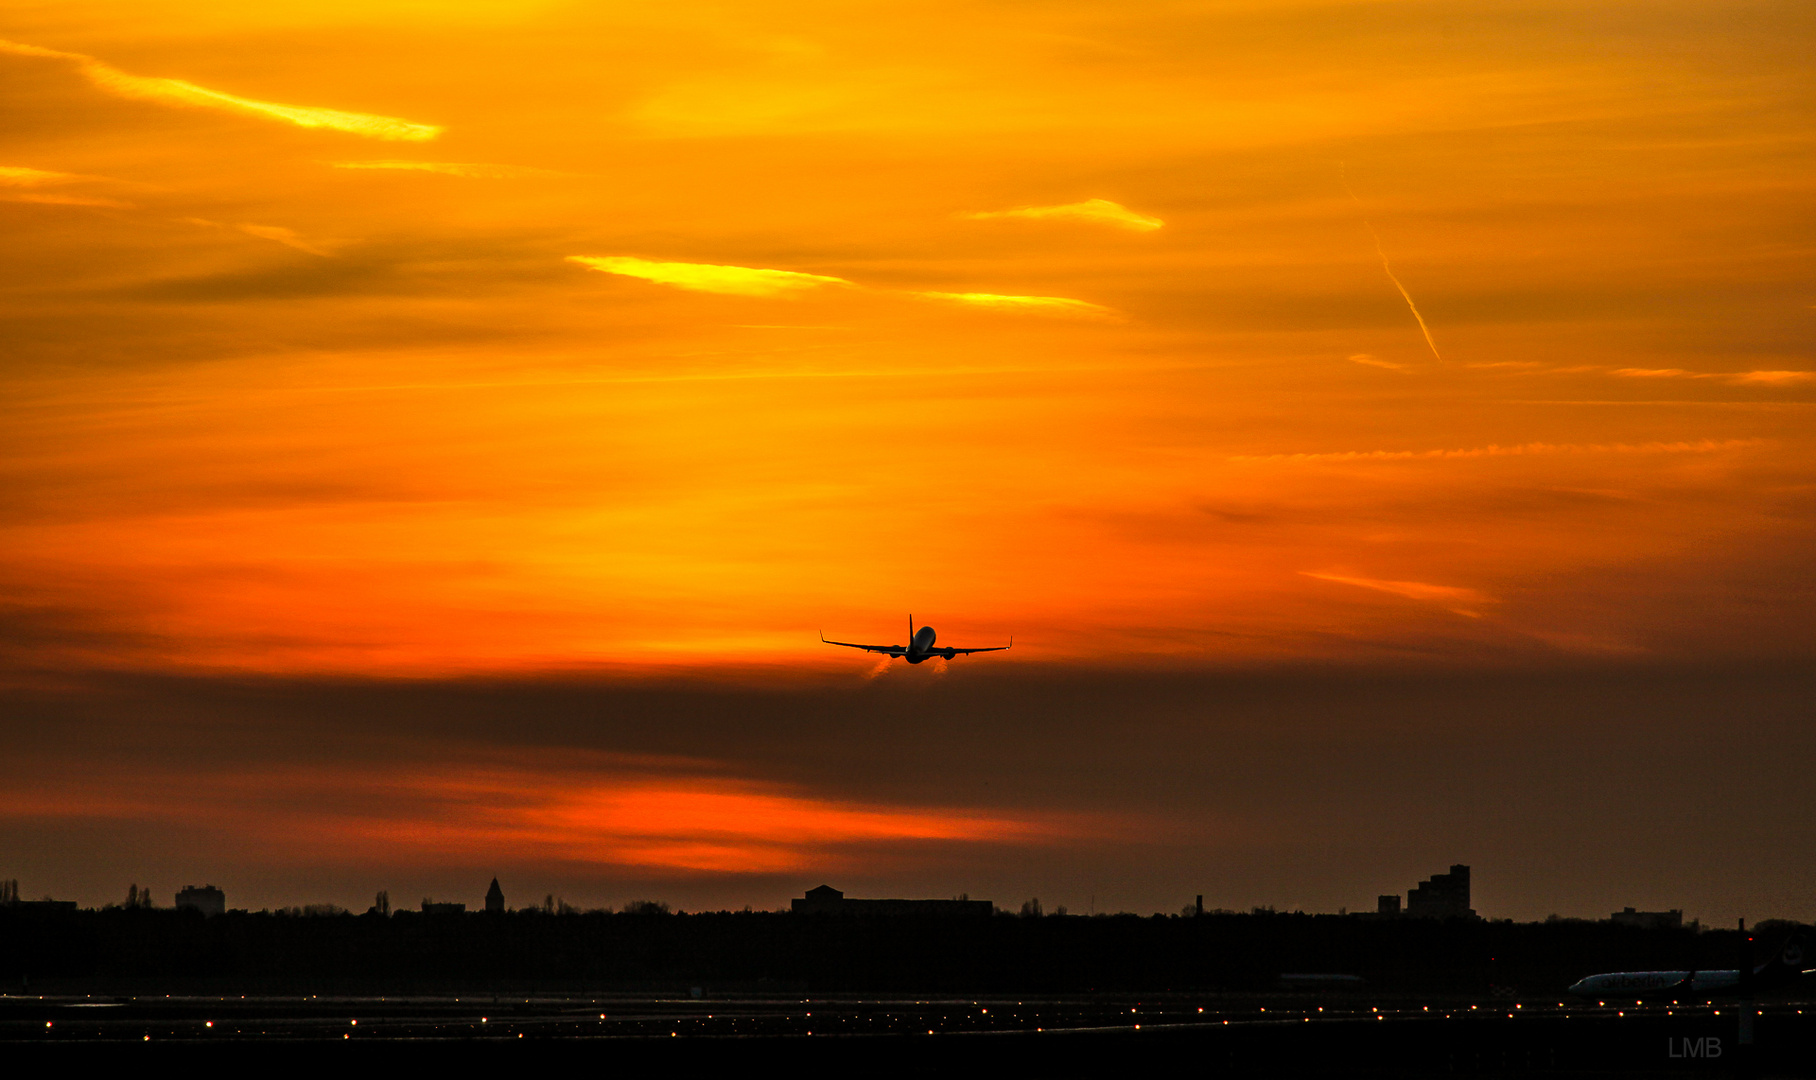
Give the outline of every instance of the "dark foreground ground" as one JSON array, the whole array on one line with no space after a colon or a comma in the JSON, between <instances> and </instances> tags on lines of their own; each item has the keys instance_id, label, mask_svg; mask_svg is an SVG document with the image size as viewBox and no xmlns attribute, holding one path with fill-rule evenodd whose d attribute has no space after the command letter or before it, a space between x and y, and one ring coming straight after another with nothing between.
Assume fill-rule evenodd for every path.
<instances>
[{"instance_id":1,"label":"dark foreground ground","mask_svg":"<svg viewBox=\"0 0 1816 1080\"><path fill-rule=\"evenodd\" d=\"M1728 968L1776 955L1786 927L1763 927L1751 942L1734 931L1648 930L1589 923L1526 924L1317 916L865 918L767 913L322 916L129 910L59 911L21 906L0 913L0 1060L51 1067L165 1061L234 1067L515 1068L552 1062L684 1073L757 1066L886 1075L985 1069L1076 1075L1170 1074L1184 1067L1197 1075L1816 1076L1816 993L1798 984L1749 1008L1735 1001L1574 1001L1562 990L1584 974L1623 970ZM1343 975L1345 988L1308 991L1282 974ZM1755 1043L1742 1045L1739 1019L1754 1011Z\"/></svg>"},{"instance_id":2,"label":"dark foreground ground","mask_svg":"<svg viewBox=\"0 0 1816 1080\"><path fill-rule=\"evenodd\" d=\"M369 1066L522 1064L561 1056L604 1068L699 1069L771 1066L896 1074L938 1069L1014 1067L1061 1074L1190 1069L1197 1075L1307 1074L1413 1076L1504 1074L1667 1076L1816 1076L1816 1001L1782 999L1757 1003L1753 1052L1739 1044L1736 1003L1597 1003L1387 995L1199 994L1015 997L784 996L676 997L621 995L508 997L474 996L341 997L173 996L168 997L8 996L0 999L0 1057L52 1066L97 1061Z\"/></svg>"}]
</instances>

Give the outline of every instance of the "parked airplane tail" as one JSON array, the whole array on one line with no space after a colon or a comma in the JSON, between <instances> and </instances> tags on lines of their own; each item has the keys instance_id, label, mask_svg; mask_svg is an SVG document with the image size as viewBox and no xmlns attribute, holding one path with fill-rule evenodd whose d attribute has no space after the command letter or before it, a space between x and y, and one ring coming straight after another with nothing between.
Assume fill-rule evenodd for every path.
<instances>
[{"instance_id":1,"label":"parked airplane tail","mask_svg":"<svg viewBox=\"0 0 1816 1080\"><path fill-rule=\"evenodd\" d=\"M1811 964L1810 941L1809 931L1800 928L1790 935L1773 958L1755 968L1755 977L1760 983L1773 984L1796 980L1808 973L1816 972L1806 965Z\"/></svg>"}]
</instances>

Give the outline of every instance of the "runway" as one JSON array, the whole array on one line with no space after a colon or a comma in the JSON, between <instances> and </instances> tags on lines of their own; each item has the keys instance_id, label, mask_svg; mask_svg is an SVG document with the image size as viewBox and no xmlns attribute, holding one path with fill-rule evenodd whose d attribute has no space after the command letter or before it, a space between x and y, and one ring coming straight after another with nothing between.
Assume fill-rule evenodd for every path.
<instances>
[{"instance_id":1,"label":"runway","mask_svg":"<svg viewBox=\"0 0 1816 1080\"><path fill-rule=\"evenodd\" d=\"M723 995L690 990L676 995L487 993L409 996L260 996L254 995L0 996L0 1042L9 1053L33 1048L215 1056L352 1054L447 1059L579 1050L589 1046L613 1059L683 1062L778 1060L880 1065L951 1062L1004 1056L1056 1066L1134 1062L1153 1055L1186 1053L1209 1068L1233 1073L1319 1071L1339 1062L1347 1072L1416 1075L1508 1069L1539 1073L1731 1071L1746 1063L1775 1075L1816 1075L1816 1001L1757 1002L1752 1051L1741 1045L1736 1003L1473 999L1367 996L1161 994L1135 997L951 997Z\"/></svg>"}]
</instances>

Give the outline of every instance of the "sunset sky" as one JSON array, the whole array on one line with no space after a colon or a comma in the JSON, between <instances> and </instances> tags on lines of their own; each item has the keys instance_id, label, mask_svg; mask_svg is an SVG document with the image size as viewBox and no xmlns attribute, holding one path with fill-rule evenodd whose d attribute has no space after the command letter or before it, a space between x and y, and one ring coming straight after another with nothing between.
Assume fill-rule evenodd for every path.
<instances>
[{"instance_id":1,"label":"sunset sky","mask_svg":"<svg viewBox=\"0 0 1816 1080\"><path fill-rule=\"evenodd\" d=\"M1804 3L1338 0L945 3L211 2L16 0L0 5L0 677L7 688L0 877L89 904L211 880L237 905L477 898L494 873L518 899L772 907L826 880L856 895L954 895L1150 911L1183 905L1357 907L1460 861L1476 865L1477 908L1509 918L1677 906L1691 915L1816 918L1816 872L1783 855L1815 843L1816 470L1816 10ZM909 669L817 641L899 642L911 612L949 643L1015 650Z\"/></svg>"}]
</instances>

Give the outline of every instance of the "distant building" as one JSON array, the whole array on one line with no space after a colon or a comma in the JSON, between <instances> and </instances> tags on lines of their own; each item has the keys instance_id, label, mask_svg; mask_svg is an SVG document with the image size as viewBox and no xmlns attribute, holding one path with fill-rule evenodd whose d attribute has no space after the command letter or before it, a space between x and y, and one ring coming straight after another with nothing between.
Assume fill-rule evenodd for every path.
<instances>
[{"instance_id":1,"label":"distant building","mask_svg":"<svg viewBox=\"0 0 1816 1080\"><path fill-rule=\"evenodd\" d=\"M1683 925L1682 911L1677 909L1661 912L1647 912L1637 911L1632 907L1625 907L1622 912L1613 913L1608 920L1616 925L1633 927L1643 929L1681 929Z\"/></svg>"},{"instance_id":2,"label":"distant building","mask_svg":"<svg viewBox=\"0 0 1816 1080\"><path fill-rule=\"evenodd\" d=\"M995 909L991 901L965 899L943 900L876 899L847 899L841 891L823 884L807 892L803 898L794 899L791 904L792 911L799 914L820 914L886 916L920 916L989 918Z\"/></svg>"},{"instance_id":3,"label":"distant building","mask_svg":"<svg viewBox=\"0 0 1816 1080\"><path fill-rule=\"evenodd\" d=\"M1432 918L1474 918L1476 913L1470 908L1470 866L1458 864L1452 866L1447 874L1434 875L1409 892L1405 911L1408 916Z\"/></svg>"},{"instance_id":4,"label":"distant building","mask_svg":"<svg viewBox=\"0 0 1816 1080\"><path fill-rule=\"evenodd\" d=\"M1401 914L1402 908L1401 897L1397 894L1386 894L1378 896L1377 907L1377 914L1381 916L1397 916Z\"/></svg>"},{"instance_id":5,"label":"distant building","mask_svg":"<svg viewBox=\"0 0 1816 1080\"><path fill-rule=\"evenodd\" d=\"M493 878L485 897L485 910L489 913L505 913L505 899L497 879Z\"/></svg>"},{"instance_id":6,"label":"distant building","mask_svg":"<svg viewBox=\"0 0 1816 1080\"><path fill-rule=\"evenodd\" d=\"M430 915L444 915L463 914L466 910L465 903L437 902L425 897L421 905L422 913Z\"/></svg>"},{"instance_id":7,"label":"distant building","mask_svg":"<svg viewBox=\"0 0 1816 1080\"><path fill-rule=\"evenodd\" d=\"M193 909L205 915L220 915L226 913L224 891L210 884L199 888L192 885L187 886L176 894L175 905L178 909Z\"/></svg>"}]
</instances>

